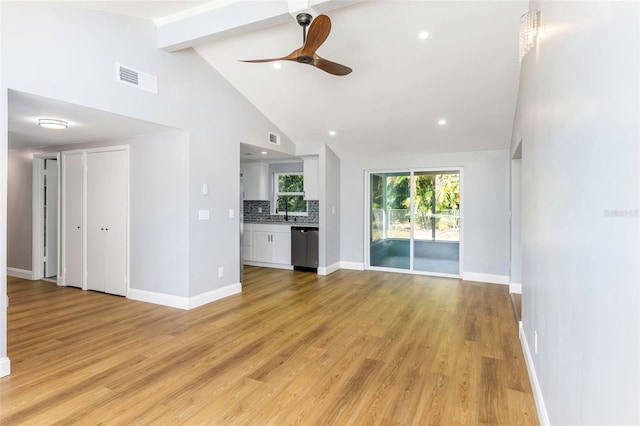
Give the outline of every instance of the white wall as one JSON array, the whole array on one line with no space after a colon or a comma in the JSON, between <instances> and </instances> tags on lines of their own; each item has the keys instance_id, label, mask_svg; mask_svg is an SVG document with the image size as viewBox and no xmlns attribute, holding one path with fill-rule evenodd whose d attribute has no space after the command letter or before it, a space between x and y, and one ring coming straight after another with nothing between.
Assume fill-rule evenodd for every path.
<instances>
[{"instance_id":1,"label":"white wall","mask_svg":"<svg viewBox=\"0 0 640 426\"><path fill-rule=\"evenodd\" d=\"M321 151L319 158L320 182L320 216L319 267L328 269L323 270L328 273L339 267L339 263L341 259L340 252L340 233L341 201L340 184L341 180L340 169L341 162L337 155L333 152L329 146L325 145Z\"/></svg>"},{"instance_id":2,"label":"white wall","mask_svg":"<svg viewBox=\"0 0 640 426\"><path fill-rule=\"evenodd\" d=\"M6 235L7 213L7 206L8 140L7 142L8 128L7 122L8 116L8 93L4 84L0 84L0 235ZM10 361L7 355L7 288L6 273L0 273L0 377L10 374ZM6 271L7 265L7 252L6 247L7 243L6 238L0 238L0 271ZM4 77L3 65L4 59L3 48L0 52L0 83ZM4 21L4 16L1 3L0 6L0 26Z\"/></svg>"},{"instance_id":3,"label":"white wall","mask_svg":"<svg viewBox=\"0 0 640 426\"><path fill-rule=\"evenodd\" d=\"M509 194L508 190L510 150L501 150L422 155L416 155L408 157L356 158L342 158L340 167L342 208L341 217L341 261L362 264L364 259L364 170L395 170L413 168L432 168L463 167L464 234L463 265L465 273L496 275L507 279L509 272Z\"/></svg>"},{"instance_id":4,"label":"white wall","mask_svg":"<svg viewBox=\"0 0 640 426\"><path fill-rule=\"evenodd\" d=\"M555 424L640 424L640 264L639 187L640 179L639 118L640 72L639 2L546 2L532 2L531 7L540 10L542 23L552 29L523 60L517 112L512 142L513 149L522 139L522 230L523 258L522 273L525 352L529 353L542 419ZM536 333L538 345L537 354L534 343Z\"/></svg>"},{"instance_id":5,"label":"white wall","mask_svg":"<svg viewBox=\"0 0 640 426\"><path fill-rule=\"evenodd\" d=\"M7 267L28 271L32 271L32 172L33 154L30 150L9 151L8 159L7 204Z\"/></svg>"},{"instance_id":6,"label":"white wall","mask_svg":"<svg viewBox=\"0 0 640 426\"><path fill-rule=\"evenodd\" d=\"M7 89L13 89L164 125L188 131L189 146L187 151L188 167L183 163L181 173L188 174L188 189L185 198L188 202L186 223L165 223L166 229L183 229L179 240L188 242L188 270L180 274L183 283L188 281L188 297L239 284L239 142L264 141L269 130L282 134L283 146L292 145L291 141L243 97L193 50L170 53L157 50L155 25L149 21L77 8L51 2L14 2L2 1L0 5L2 11L1 88L2 100L0 164L6 167L7 125ZM115 82L115 62L158 76L159 91L156 95ZM1 184L1 226L5 226L6 200L5 185ZM0 360L6 353L6 327L3 323L0 332ZM210 209L210 221L197 221L197 212L201 209ZM0 257L5 267L6 251L4 238L0 245ZM208 183L210 194L202 197L200 190L203 183ZM4 304L0 303L0 317L5 318ZM6 180L6 168L0 171L2 182ZM224 277L218 277L218 267L224 267ZM5 293L5 285L2 277L0 292ZM230 218L229 209L234 209L234 217ZM164 266L158 261L155 268L160 269ZM184 285L176 282L178 288Z\"/></svg>"},{"instance_id":7,"label":"white wall","mask_svg":"<svg viewBox=\"0 0 640 426\"><path fill-rule=\"evenodd\" d=\"M522 252L521 229L521 197L521 158L511 160L511 239L510 272L510 284L522 284Z\"/></svg>"},{"instance_id":8,"label":"white wall","mask_svg":"<svg viewBox=\"0 0 640 426\"><path fill-rule=\"evenodd\" d=\"M188 297L188 274L189 230L188 226L189 198L188 194L189 180L188 168L189 160L189 142L187 132L177 131L136 137L127 140L130 147L130 286L136 289L184 297Z\"/></svg>"}]
</instances>

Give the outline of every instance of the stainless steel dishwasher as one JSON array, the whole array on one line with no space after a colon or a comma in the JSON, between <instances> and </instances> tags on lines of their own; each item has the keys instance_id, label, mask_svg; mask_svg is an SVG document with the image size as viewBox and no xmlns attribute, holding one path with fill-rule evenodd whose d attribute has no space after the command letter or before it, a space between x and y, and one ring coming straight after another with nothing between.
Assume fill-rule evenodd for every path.
<instances>
[{"instance_id":1,"label":"stainless steel dishwasher","mask_svg":"<svg viewBox=\"0 0 640 426\"><path fill-rule=\"evenodd\" d=\"M292 264L296 270L303 270L317 272L318 264L318 253L319 249L318 242L318 228L307 226L291 226L291 258Z\"/></svg>"}]
</instances>

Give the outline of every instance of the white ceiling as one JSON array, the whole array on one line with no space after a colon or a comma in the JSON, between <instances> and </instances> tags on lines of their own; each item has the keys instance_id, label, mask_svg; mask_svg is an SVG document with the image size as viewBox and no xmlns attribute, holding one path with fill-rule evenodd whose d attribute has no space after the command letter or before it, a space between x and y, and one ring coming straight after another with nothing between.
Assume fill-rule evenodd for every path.
<instances>
[{"instance_id":1,"label":"white ceiling","mask_svg":"<svg viewBox=\"0 0 640 426\"><path fill-rule=\"evenodd\" d=\"M253 25L218 37L213 41L203 38L194 39L191 45L245 96L295 142L301 152L309 152L313 146L327 142L340 156L430 153L508 148L510 141L519 79L518 42L519 17L527 11L528 1L379 1L371 0L350 4L333 0L310 0L318 3L332 20L332 32L317 52L320 56L353 68L353 73L343 77L336 77L304 64L285 62L278 71L271 63L249 64L237 60L285 56L302 44L301 30L293 18L263 28ZM217 10L208 10L207 18L220 17L229 0L212 1L77 1L65 3L155 20L185 10L211 5L218 6ZM428 40L420 40L417 33L424 30L429 32ZM448 123L443 127L436 123L445 117ZM10 122L10 130L16 134L15 122ZM329 130L336 130L336 137L329 136ZM187 29L191 18L184 18ZM271 0L286 4L285 0Z\"/></svg>"}]
</instances>

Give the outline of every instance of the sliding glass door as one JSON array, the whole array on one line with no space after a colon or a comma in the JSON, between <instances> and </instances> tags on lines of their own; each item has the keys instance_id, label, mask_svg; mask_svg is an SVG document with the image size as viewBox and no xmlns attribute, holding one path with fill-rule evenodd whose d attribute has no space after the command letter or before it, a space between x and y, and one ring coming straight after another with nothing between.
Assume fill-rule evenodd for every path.
<instances>
[{"instance_id":1,"label":"sliding glass door","mask_svg":"<svg viewBox=\"0 0 640 426\"><path fill-rule=\"evenodd\" d=\"M417 271L459 275L460 193L460 171L430 171L428 172L415 172L413 176L413 202L414 208L413 269Z\"/></svg>"},{"instance_id":2,"label":"sliding glass door","mask_svg":"<svg viewBox=\"0 0 640 426\"><path fill-rule=\"evenodd\" d=\"M370 266L399 269L410 269L410 200L411 186L410 173L405 172L401 173L370 174L371 199L370 220L371 225L370 258Z\"/></svg>"},{"instance_id":3,"label":"sliding glass door","mask_svg":"<svg viewBox=\"0 0 640 426\"><path fill-rule=\"evenodd\" d=\"M461 172L457 170L413 170L387 173L369 172L369 246L368 267L375 269L408 270L418 273L428 273L437 275L460 276Z\"/></svg>"}]
</instances>

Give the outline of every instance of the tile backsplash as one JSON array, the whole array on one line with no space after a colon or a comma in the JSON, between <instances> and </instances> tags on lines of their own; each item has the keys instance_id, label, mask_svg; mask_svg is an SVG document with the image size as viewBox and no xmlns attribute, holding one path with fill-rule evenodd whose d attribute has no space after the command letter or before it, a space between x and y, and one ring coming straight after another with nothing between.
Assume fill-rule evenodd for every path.
<instances>
[{"instance_id":1,"label":"tile backsplash","mask_svg":"<svg viewBox=\"0 0 640 426\"><path fill-rule=\"evenodd\" d=\"M244 221L249 222L283 223L285 222L283 215L270 215L270 201L265 201L245 200L244 202L243 209ZM289 221L286 223L312 223L317 224L319 221L319 201L315 200L308 200L308 216L289 216ZM260 213L260 208L263 211Z\"/></svg>"}]
</instances>

